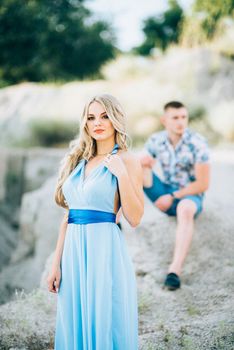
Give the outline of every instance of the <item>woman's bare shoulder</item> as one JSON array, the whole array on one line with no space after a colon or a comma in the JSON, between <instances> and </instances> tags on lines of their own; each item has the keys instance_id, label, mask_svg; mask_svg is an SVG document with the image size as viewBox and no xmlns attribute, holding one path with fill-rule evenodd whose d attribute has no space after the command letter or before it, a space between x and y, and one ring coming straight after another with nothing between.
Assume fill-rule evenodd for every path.
<instances>
[{"instance_id":1,"label":"woman's bare shoulder","mask_svg":"<svg viewBox=\"0 0 234 350\"><path fill-rule=\"evenodd\" d=\"M132 151L127 150L127 151L120 150L118 153L119 155L128 167L133 167L134 169L139 168L141 168L139 157L138 158L137 154Z\"/></svg>"}]
</instances>

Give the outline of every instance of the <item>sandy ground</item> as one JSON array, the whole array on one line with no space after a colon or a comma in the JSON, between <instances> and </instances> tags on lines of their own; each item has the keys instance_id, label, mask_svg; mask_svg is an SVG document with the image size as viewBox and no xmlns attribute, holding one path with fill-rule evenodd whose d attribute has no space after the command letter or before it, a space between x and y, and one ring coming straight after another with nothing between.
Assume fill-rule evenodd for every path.
<instances>
[{"instance_id":1,"label":"sandy ground","mask_svg":"<svg viewBox=\"0 0 234 350\"><path fill-rule=\"evenodd\" d=\"M136 268L139 296L139 316L140 350L167 349L210 349L214 350L227 349L234 349L234 263L233 259L234 253L234 188L233 184L234 172L234 162L229 156L223 164L218 155L212 168L211 186L206 196L204 213L196 220L195 233L190 252L185 264L182 276L182 289L172 292L163 290L162 286L172 254L176 224L175 219L169 218L154 208L147 199L145 213L141 226L134 232L125 227L130 248Z\"/></svg>"}]
</instances>

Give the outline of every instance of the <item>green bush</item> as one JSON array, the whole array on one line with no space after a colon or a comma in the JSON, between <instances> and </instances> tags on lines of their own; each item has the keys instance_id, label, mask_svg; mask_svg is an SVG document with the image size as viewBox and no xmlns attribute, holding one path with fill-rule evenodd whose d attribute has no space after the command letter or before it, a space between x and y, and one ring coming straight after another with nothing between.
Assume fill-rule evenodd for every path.
<instances>
[{"instance_id":1,"label":"green bush","mask_svg":"<svg viewBox=\"0 0 234 350\"><path fill-rule=\"evenodd\" d=\"M54 120L50 120L38 119L31 122L29 126L30 128L30 142L29 142L31 146L60 146L70 141L75 137L78 132L78 127L79 129L78 123L69 121L69 122Z\"/></svg>"},{"instance_id":2,"label":"green bush","mask_svg":"<svg viewBox=\"0 0 234 350\"><path fill-rule=\"evenodd\" d=\"M229 16L233 19L234 11L234 1L232 0L216 0L212 1L208 0L196 0L193 6L194 10L194 12L202 15L202 27L208 39L212 39L215 35L217 30L219 21L223 18Z\"/></svg>"},{"instance_id":3,"label":"green bush","mask_svg":"<svg viewBox=\"0 0 234 350\"><path fill-rule=\"evenodd\" d=\"M234 5L234 0L216 0L212 1L208 0L195 0L190 14L186 16L183 22L180 38L180 43L186 47L193 47L210 43L215 43L220 52L227 53L228 57L233 57L232 33L229 28L233 27Z\"/></svg>"},{"instance_id":4,"label":"green bush","mask_svg":"<svg viewBox=\"0 0 234 350\"><path fill-rule=\"evenodd\" d=\"M206 115L206 111L204 107L199 105L198 105L196 106L195 106L191 108L189 108L189 118L190 122L192 122L196 120L200 120L204 119L204 118Z\"/></svg>"}]
</instances>

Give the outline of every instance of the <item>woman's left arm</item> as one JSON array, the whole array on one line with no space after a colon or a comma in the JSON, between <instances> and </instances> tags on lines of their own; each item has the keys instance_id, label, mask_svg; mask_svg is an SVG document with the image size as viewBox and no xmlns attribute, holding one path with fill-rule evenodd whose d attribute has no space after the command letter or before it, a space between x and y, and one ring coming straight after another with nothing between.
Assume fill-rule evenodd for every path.
<instances>
[{"instance_id":1,"label":"woman's left arm","mask_svg":"<svg viewBox=\"0 0 234 350\"><path fill-rule=\"evenodd\" d=\"M144 211L143 179L142 170L141 164L137 157L132 154L128 152L125 153L112 155L109 159L108 156L105 160L105 164L112 173L117 177L118 181L120 195L121 205L122 210L123 214L131 226L135 227L139 224Z\"/></svg>"}]
</instances>

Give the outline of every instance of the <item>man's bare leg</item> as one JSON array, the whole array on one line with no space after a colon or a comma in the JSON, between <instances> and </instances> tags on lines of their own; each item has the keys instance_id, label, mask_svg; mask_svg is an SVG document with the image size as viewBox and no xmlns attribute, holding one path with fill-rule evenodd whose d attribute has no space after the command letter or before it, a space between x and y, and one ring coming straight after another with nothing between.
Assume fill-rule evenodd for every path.
<instances>
[{"instance_id":1,"label":"man's bare leg","mask_svg":"<svg viewBox=\"0 0 234 350\"><path fill-rule=\"evenodd\" d=\"M168 271L169 273L173 272L180 276L182 269L183 264L188 253L191 243L193 235L194 227L194 216L196 212L197 208L195 203L189 199L181 200L177 207L177 221L176 238L173 259Z\"/></svg>"}]
</instances>

